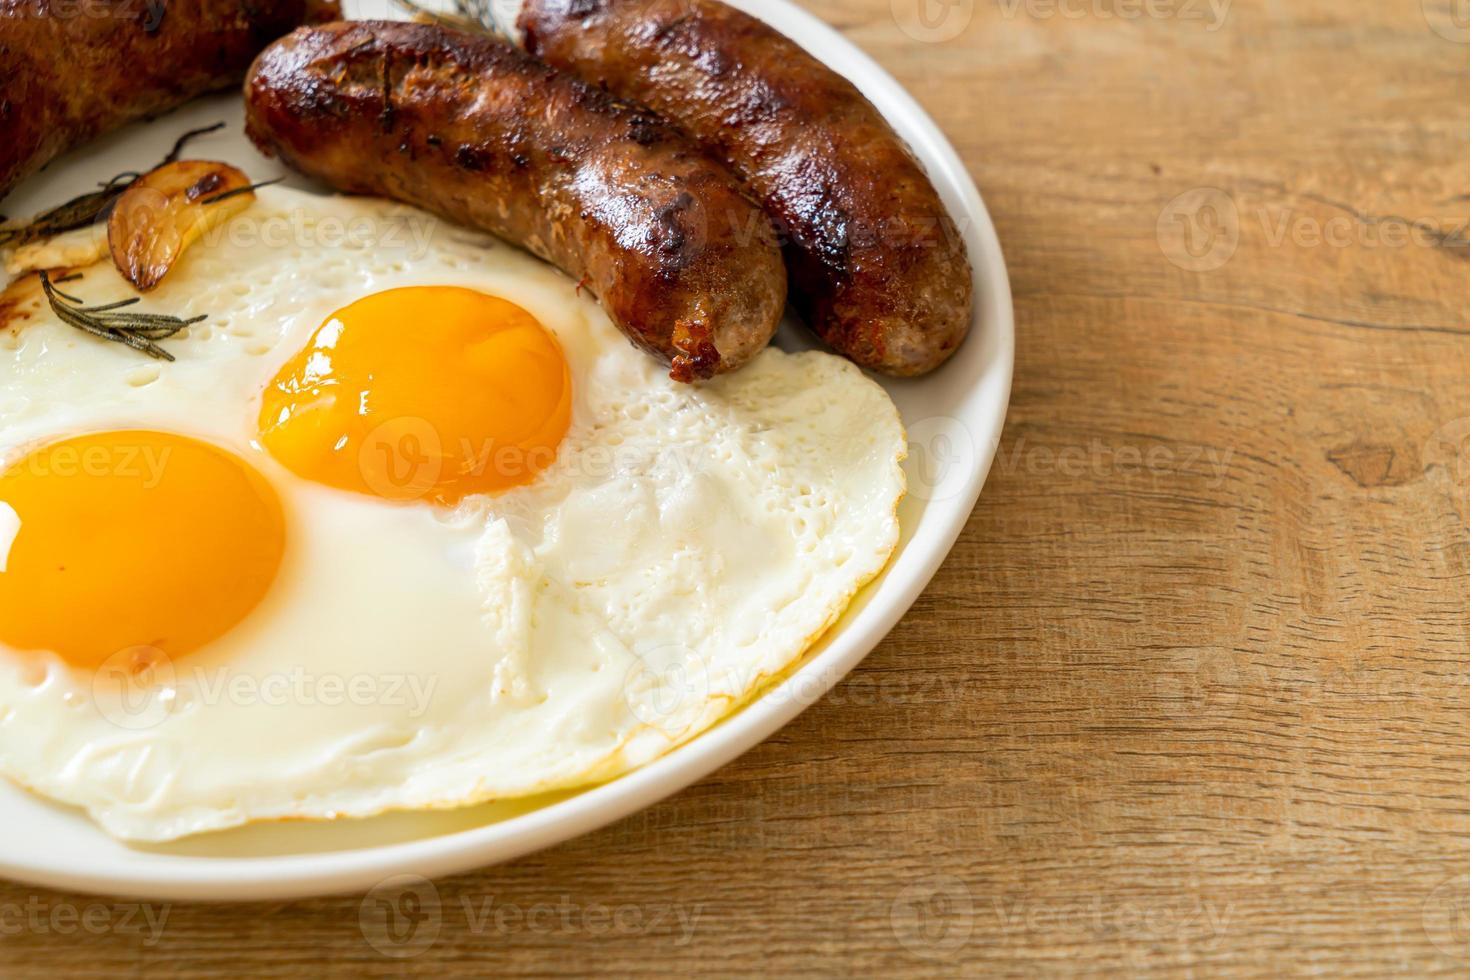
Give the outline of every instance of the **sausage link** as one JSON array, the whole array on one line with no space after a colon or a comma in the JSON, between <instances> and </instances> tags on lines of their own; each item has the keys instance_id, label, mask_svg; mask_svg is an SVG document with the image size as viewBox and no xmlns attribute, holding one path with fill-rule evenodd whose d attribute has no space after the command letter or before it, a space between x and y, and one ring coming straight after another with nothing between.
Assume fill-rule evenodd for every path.
<instances>
[{"instance_id":1,"label":"sausage link","mask_svg":"<svg viewBox=\"0 0 1470 980\"><path fill-rule=\"evenodd\" d=\"M346 191L392 197L491 232L553 263L590 288L622 331L638 346L671 364L671 377L686 382L738 367L763 348L775 330L785 302L785 273L765 217L727 168L646 109L623 102L539 62L504 41L425 24L353 21L299 30L263 51L246 82L247 133L263 151L277 153L288 165Z\"/></svg>"},{"instance_id":2,"label":"sausage link","mask_svg":"<svg viewBox=\"0 0 1470 980\"><path fill-rule=\"evenodd\" d=\"M255 55L268 43L305 21L338 14L334 0L0 0L0 187L0 199L17 183L62 153L130 121L160 114L204 93L238 84Z\"/></svg>"},{"instance_id":3,"label":"sausage link","mask_svg":"<svg viewBox=\"0 0 1470 980\"><path fill-rule=\"evenodd\" d=\"M902 140L853 85L769 26L716 0L527 0L518 20L526 49L554 66L572 71L622 97L646 104L723 157L751 185L783 236L794 303L820 338L861 365L899 376L922 374L937 367L961 344L972 318L971 272L963 242L932 184Z\"/></svg>"}]
</instances>

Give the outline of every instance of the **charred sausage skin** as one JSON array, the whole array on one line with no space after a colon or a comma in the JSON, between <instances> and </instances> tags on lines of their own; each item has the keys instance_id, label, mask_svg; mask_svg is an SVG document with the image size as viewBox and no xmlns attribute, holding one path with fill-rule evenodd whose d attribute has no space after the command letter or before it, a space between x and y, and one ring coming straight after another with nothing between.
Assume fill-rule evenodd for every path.
<instances>
[{"instance_id":1,"label":"charred sausage skin","mask_svg":"<svg viewBox=\"0 0 1470 980\"><path fill-rule=\"evenodd\" d=\"M518 20L526 49L554 66L575 72L618 96L646 104L723 157L754 188L783 238L794 303L820 337L858 363L896 376L918 375L934 369L957 349L971 324L972 278L964 244L930 180L898 136L854 86L769 26L716 0L527 0Z\"/></svg>"},{"instance_id":2,"label":"charred sausage skin","mask_svg":"<svg viewBox=\"0 0 1470 980\"><path fill-rule=\"evenodd\" d=\"M247 133L261 149L344 191L393 197L500 236L559 266L597 295L612 319L635 344L670 364L675 380L691 381L738 367L767 345L784 307L785 273L766 219L729 170L648 110L623 102L537 61L505 41L430 25L393 22L350 22L298 30L261 53L246 82ZM724 221L754 222L732 230Z\"/></svg>"},{"instance_id":3,"label":"charred sausage skin","mask_svg":"<svg viewBox=\"0 0 1470 980\"><path fill-rule=\"evenodd\" d=\"M0 0L0 199L17 183L62 153L124 123L165 112L201 94L238 84L255 55L269 42L306 21L336 15L336 3L307 0Z\"/></svg>"}]
</instances>

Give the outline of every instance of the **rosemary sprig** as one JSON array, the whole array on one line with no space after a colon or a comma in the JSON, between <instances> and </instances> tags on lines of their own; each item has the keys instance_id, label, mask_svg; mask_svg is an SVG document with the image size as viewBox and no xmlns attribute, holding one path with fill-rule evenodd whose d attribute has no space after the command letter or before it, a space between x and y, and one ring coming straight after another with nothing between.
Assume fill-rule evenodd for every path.
<instances>
[{"instance_id":1,"label":"rosemary sprig","mask_svg":"<svg viewBox=\"0 0 1470 980\"><path fill-rule=\"evenodd\" d=\"M455 8L460 15L468 18L481 25L484 29L507 38L511 38L511 33L500 22L496 14L493 0L455 0Z\"/></svg>"},{"instance_id":2,"label":"rosemary sprig","mask_svg":"<svg viewBox=\"0 0 1470 980\"><path fill-rule=\"evenodd\" d=\"M203 199L199 203L203 205L210 205L237 196L253 192L260 188L284 182L285 177L278 177L225 191Z\"/></svg>"},{"instance_id":3,"label":"rosemary sprig","mask_svg":"<svg viewBox=\"0 0 1470 980\"><path fill-rule=\"evenodd\" d=\"M221 121L208 126L187 131L178 138L169 153L161 162L159 167L177 161L188 142L199 136L214 132L224 128L225 122Z\"/></svg>"},{"instance_id":4,"label":"rosemary sprig","mask_svg":"<svg viewBox=\"0 0 1470 980\"><path fill-rule=\"evenodd\" d=\"M11 245L23 245L67 231L91 225L100 219L120 194L140 176L134 172L125 172L114 177L95 191L88 192L38 215L26 225L0 229L0 247Z\"/></svg>"},{"instance_id":5,"label":"rosemary sprig","mask_svg":"<svg viewBox=\"0 0 1470 980\"><path fill-rule=\"evenodd\" d=\"M473 31L486 32L508 38L512 35L500 22L494 8L494 0L454 0L454 13L445 13L428 9L414 0L395 0L400 6L426 21Z\"/></svg>"},{"instance_id":6,"label":"rosemary sprig","mask_svg":"<svg viewBox=\"0 0 1470 980\"><path fill-rule=\"evenodd\" d=\"M142 175L138 172L129 171L117 175L99 186L99 190L88 192L38 215L25 225L0 228L0 247L21 246L68 231L89 226L105 218L118 198ZM191 130L181 135L159 166L175 162L188 142L194 138L223 128L225 123L221 121L210 126Z\"/></svg>"},{"instance_id":7,"label":"rosemary sprig","mask_svg":"<svg viewBox=\"0 0 1470 980\"><path fill-rule=\"evenodd\" d=\"M207 314L186 319L168 315L120 311L139 302L141 298L135 297L97 306L86 307L83 300L57 288L45 270L40 270L39 276L43 291L53 312L65 323L101 339L122 344L157 359L174 362L175 357L155 342L170 337L191 325L205 319ZM81 278L80 274L74 273L55 281L62 284Z\"/></svg>"}]
</instances>

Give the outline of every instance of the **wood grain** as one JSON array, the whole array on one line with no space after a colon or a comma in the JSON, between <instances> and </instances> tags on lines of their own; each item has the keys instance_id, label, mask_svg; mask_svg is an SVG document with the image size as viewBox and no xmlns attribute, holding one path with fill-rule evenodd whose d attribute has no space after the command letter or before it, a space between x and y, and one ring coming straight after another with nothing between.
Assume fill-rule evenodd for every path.
<instances>
[{"instance_id":1,"label":"wood grain","mask_svg":"<svg viewBox=\"0 0 1470 980\"><path fill-rule=\"evenodd\" d=\"M969 527L929 592L856 674L777 737L673 800L603 831L508 866L438 883L441 931L409 960L386 958L364 938L357 897L273 905L171 906L156 943L108 901L0 884L0 964L5 975L401 975L752 974L1030 975L1124 971L1143 976L1421 975L1470 973L1470 384L1470 100L1470 14L1458 0L1234 0L1136 0L959 0L918 23L911 0L807 0L909 87L955 142L985 195L1010 261L1019 332L1015 392L999 460ZM106 928L63 931L49 916L102 901ZM18 930L5 911L38 908Z\"/></svg>"}]
</instances>

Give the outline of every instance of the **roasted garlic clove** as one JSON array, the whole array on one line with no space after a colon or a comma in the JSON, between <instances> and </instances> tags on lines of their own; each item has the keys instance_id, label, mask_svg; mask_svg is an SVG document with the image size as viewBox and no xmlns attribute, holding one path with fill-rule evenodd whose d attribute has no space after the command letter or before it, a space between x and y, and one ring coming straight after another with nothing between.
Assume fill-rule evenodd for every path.
<instances>
[{"instance_id":1,"label":"roasted garlic clove","mask_svg":"<svg viewBox=\"0 0 1470 980\"><path fill-rule=\"evenodd\" d=\"M114 263L123 276L143 293L155 287L189 246L207 231L247 208L255 198L248 179L242 171L225 163L185 159L163 165L136 180L116 201L108 222L108 243Z\"/></svg>"}]
</instances>

